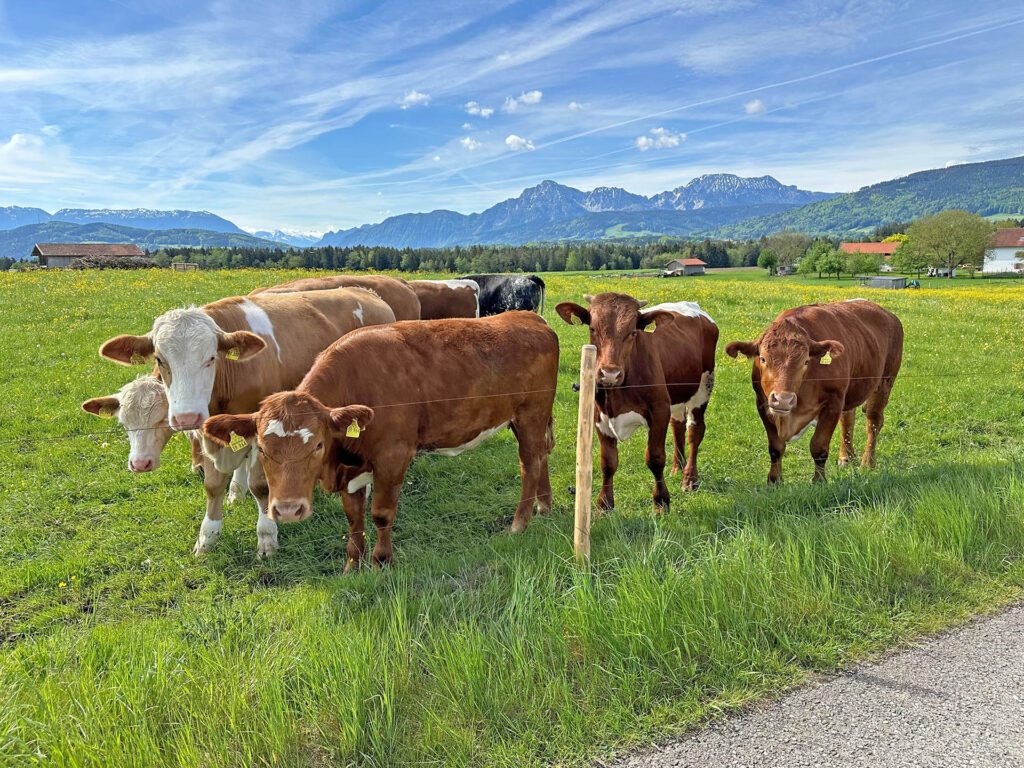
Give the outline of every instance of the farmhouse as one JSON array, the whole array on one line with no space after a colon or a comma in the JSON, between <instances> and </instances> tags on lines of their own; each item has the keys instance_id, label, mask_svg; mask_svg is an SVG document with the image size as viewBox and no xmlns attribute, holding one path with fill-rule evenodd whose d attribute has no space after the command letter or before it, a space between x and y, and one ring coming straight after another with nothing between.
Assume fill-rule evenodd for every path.
<instances>
[{"instance_id":1,"label":"farmhouse","mask_svg":"<svg viewBox=\"0 0 1024 768\"><path fill-rule=\"evenodd\" d=\"M684 276L701 275L705 274L706 263L699 259L695 258L686 258L682 259L675 259L669 262L666 266L663 273L666 276Z\"/></svg>"},{"instance_id":2,"label":"farmhouse","mask_svg":"<svg viewBox=\"0 0 1024 768\"><path fill-rule=\"evenodd\" d=\"M994 237L991 246L986 252L983 270L987 273L1024 272L1024 228L998 228Z\"/></svg>"},{"instance_id":3,"label":"farmhouse","mask_svg":"<svg viewBox=\"0 0 1024 768\"><path fill-rule=\"evenodd\" d=\"M884 262L889 260L901 242L845 242L840 244L840 250L846 253L862 253L879 254L883 256L883 263L880 268L881 271L891 271L893 268Z\"/></svg>"},{"instance_id":4,"label":"farmhouse","mask_svg":"<svg viewBox=\"0 0 1024 768\"><path fill-rule=\"evenodd\" d=\"M146 254L135 244L109 244L103 243L81 244L53 243L36 243L30 255L37 258L41 268L61 268L69 266L75 259L93 256L134 257L141 257Z\"/></svg>"}]
</instances>

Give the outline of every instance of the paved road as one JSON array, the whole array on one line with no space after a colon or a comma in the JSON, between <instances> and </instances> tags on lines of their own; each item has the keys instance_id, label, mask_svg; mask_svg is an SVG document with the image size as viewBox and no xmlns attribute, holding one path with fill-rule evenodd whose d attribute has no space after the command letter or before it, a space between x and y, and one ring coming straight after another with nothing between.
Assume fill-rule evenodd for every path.
<instances>
[{"instance_id":1,"label":"paved road","mask_svg":"<svg viewBox=\"0 0 1024 768\"><path fill-rule=\"evenodd\" d=\"M669 766L798 768L803 766L871 768L951 766L999 767L1024 766L1024 605L1018 605L1004 612L876 663L860 665L843 676L806 687L775 702L718 723L655 751L632 755L614 764L619 768L660 768Z\"/></svg>"}]
</instances>

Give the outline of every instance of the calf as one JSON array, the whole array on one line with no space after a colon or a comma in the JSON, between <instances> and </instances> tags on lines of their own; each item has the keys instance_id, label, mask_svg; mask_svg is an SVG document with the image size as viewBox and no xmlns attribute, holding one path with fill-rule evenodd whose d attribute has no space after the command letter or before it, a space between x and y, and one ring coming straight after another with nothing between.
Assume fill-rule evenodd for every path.
<instances>
[{"instance_id":1,"label":"calf","mask_svg":"<svg viewBox=\"0 0 1024 768\"><path fill-rule=\"evenodd\" d=\"M391 307L397 320L414 320L421 319L420 301L415 291L403 279L382 275L334 275L320 277L300 278L274 286L254 290L249 295L274 294L326 290L347 287L363 288L372 291Z\"/></svg>"},{"instance_id":2,"label":"calf","mask_svg":"<svg viewBox=\"0 0 1024 768\"><path fill-rule=\"evenodd\" d=\"M174 309L155 319L152 333L142 336L121 335L106 342L100 349L101 356L125 364L155 356L166 399L166 418L171 430L197 430L210 413L232 413L252 411L265 396L296 386L320 352L351 329L394 321L393 311L373 293L359 288L325 291L226 298L200 308ZM203 466L208 505L194 553L201 554L210 548L221 530L223 495L231 473L244 466L247 453L217 446L218 450L205 452ZM276 524L266 516L266 495L260 472L249 478L249 486L261 507L257 530L260 555L271 554L277 547Z\"/></svg>"},{"instance_id":3,"label":"calf","mask_svg":"<svg viewBox=\"0 0 1024 768\"><path fill-rule=\"evenodd\" d=\"M853 432L856 408L862 405L867 419L867 446L862 459L862 467L874 468L876 441L883 423L884 410L902 361L903 327L896 315L865 298L791 308L779 315L757 340L749 342L730 342L724 350L734 359L740 353L753 360L752 379L759 414L767 434L770 459L769 484L781 481L781 462L787 443L799 437L808 427L816 424L809 448L815 464L814 482L824 480L831 439L838 422L841 426L840 465L846 465L853 453Z\"/></svg>"},{"instance_id":4,"label":"calf","mask_svg":"<svg viewBox=\"0 0 1024 768\"><path fill-rule=\"evenodd\" d=\"M698 486L697 454L705 432L705 413L714 383L714 363L719 330L713 320L693 302L666 303L642 310L648 303L620 293L607 293L584 297L590 309L571 302L558 303L556 310L566 323L590 325L590 340L597 348L597 381L596 400L602 471L602 487L596 504L605 510L614 507L613 479L618 465L618 440L627 440L640 425L649 428L645 461L655 478L654 505L667 512L671 499L663 476L667 430L671 423L675 446L673 471L677 471L685 439L689 448L682 483L684 491Z\"/></svg>"},{"instance_id":5,"label":"calf","mask_svg":"<svg viewBox=\"0 0 1024 768\"><path fill-rule=\"evenodd\" d=\"M542 318L532 313L513 312L490 318L407 322L353 332L329 347L296 390L267 397L256 414L212 416L204 426L205 435L223 445L235 435L256 441L270 492L269 517L278 522L301 521L313 514L312 493L317 480L329 492L341 491L351 533L347 547L350 567L359 563L365 551L364 527L366 488L374 484L371 514L378 533L372 560L380 566L392 561L391 535L399 496L409 464L419 451L451 456L476 446L508 425L518 440L522 482L521 496L510 530L523 531L531 519L535 503L539 513L548 512L552 500L547 461L554 444L552 417L558 366L558 339Z\"/></svg>"},{"instance_id":6,"label":"calf","mask_svg":"<svg viewBox=\"0 0 1024 768\"><path fill-rule=\"evenodd\" d=\"M545 293L545 283L541 278L534 275L512 274L477 274L464 276L460 279L474 281L479 287L479 305L481 317L493 315L512 310L525 310L543 313Z\"/></svg>"},{"instance_id":7,"label":"calf","mask_svg":"<svg viewBox=\"0 0 1024 768\"><path fill-rule=\"evenodd\" d=\"M409 281L408 285L416 294L419 299L421 308L421 319L427 320L455 318L470 318L479 317L479 287L474 281L450 279L451 280L425 280Z\"/></svg>"}]
</instances>

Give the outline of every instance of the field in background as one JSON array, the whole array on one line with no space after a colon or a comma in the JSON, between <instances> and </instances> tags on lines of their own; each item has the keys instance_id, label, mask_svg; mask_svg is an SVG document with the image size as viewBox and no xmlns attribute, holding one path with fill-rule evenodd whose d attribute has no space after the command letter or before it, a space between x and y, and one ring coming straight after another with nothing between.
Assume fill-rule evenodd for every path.
<instances>
[{"instance_id":1,"label":"field in background","mask_svg":"<svg viewBox=\"0 0 1024 768\"><path fill-rule=\"evenodd\" d=\"M680 730L701 719L1024 594L1024 362L1020 316L1024 287L1017 281L931 281L920 291L869 291L845 281L806 279L757 280L754 273L675 279L549 274L546 316L563 342L552 471L555 509L517 538L506 534L520 485L514 439L507 433L458 458L423 457L411 469L395 529L395 568L344 576L346 523L339 500L320 495L313 520L281 529L281 552L269 563L255 560L255 505L250 499L229 508L217 551L197 561L190 553L202 514L202 482L189 472L187 442L176 436L156 473L130 476L123 432L78 410L82 399L113 392L136 373L97 358L98 344L119 332L145 333L154 316L171 307L204 302L296 277L301 272L107 272L0 274L0 376L4 394L0 424L0 764L76 765L503 765L582 764L599 755ZM558 301L618 289L652 301L695 300L720 323L722 341L753 338L780 310L802 303L868 295L899 314L906 328L906 357L888 409L874 474L829 466L829 483L811 487L807 437L789 447L782 488L766 491L767 453L749 382L749 365L720 356L700 465L702 490L685 496L673 477L671 514L653 512L641 430L622 446L616 510L594 522L592 569L583 574L571 564L571 516L576 396L571 391L586 330L564 325L553 312ZM863 450L864 416L859 413L856 448Z\"/></svg>"}]
</instances>

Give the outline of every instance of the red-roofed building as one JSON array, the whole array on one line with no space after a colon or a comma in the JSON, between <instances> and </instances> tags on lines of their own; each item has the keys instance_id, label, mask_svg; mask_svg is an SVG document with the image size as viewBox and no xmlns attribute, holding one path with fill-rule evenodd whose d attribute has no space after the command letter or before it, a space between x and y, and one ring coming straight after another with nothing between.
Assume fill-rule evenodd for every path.
<instances>
[{"instance_id":1,"label":"red-roofed building","mask_svg":"<svg viewBox=\"0 0 1024 768\"><path fill-rule=\"evenodd\" d=\"M900 242L845 242L840 245L840 250L847 253L861 253L882 254L886 259L890 258L900 244Z\"/></svg>"},{"instance_id":2,"label":"red-roofed building","mask_svg":"<svg viewBox=\"0 0 1024 768\"><path fill-rule=\"evenodd\" d=\"M1024 272L1024 228L998 228L993 238L992 245L987 249L985 258L984 269L985 273L1002 272Z\"/></svg>"},{"instance_id":3,"label":"red-roofed building","mask_svg":"<svg viewBox=\"0 0 1024 768\"><path fill-rule=\"evenodd\" d=\"M674 259L667 264L664 270L666 276L681 276L701 275L705 274L706 263L699 259L695 258L685 258L683 259Z\"/></svg>"}]
</instances>

